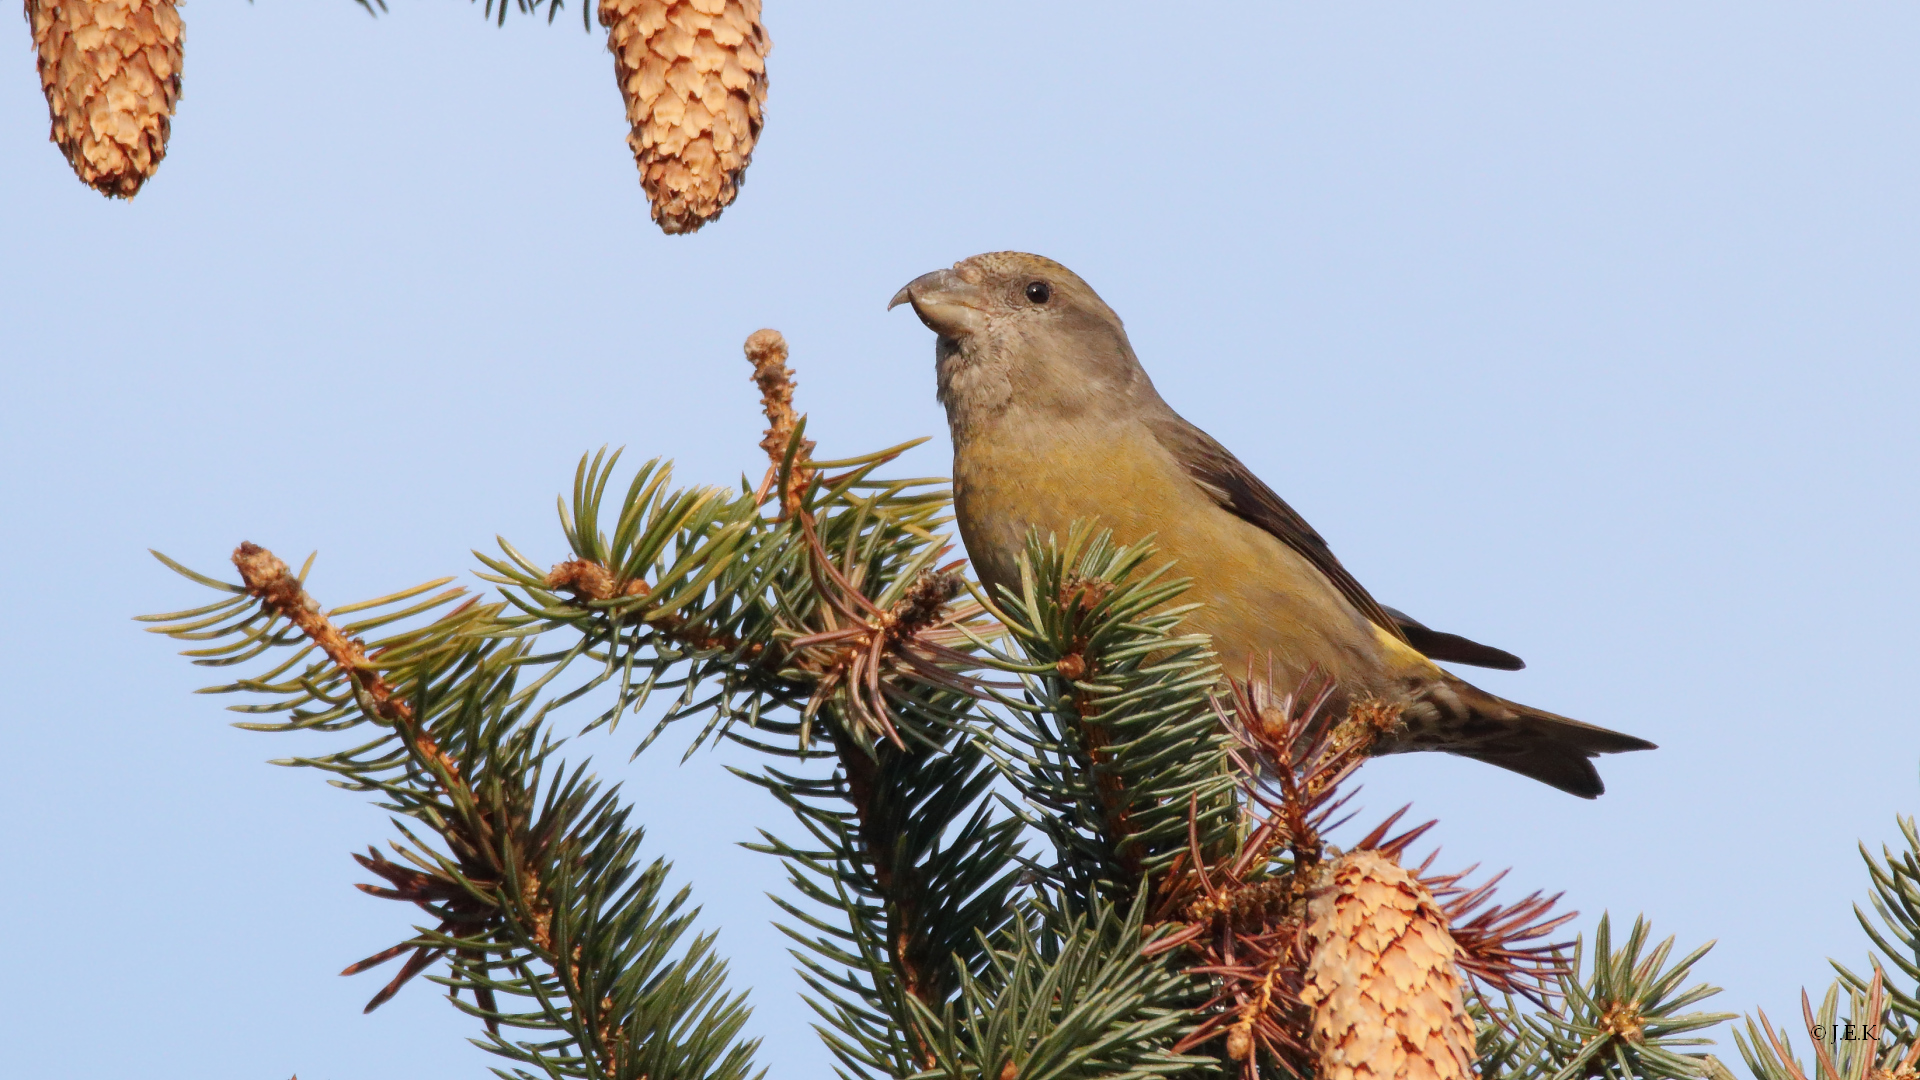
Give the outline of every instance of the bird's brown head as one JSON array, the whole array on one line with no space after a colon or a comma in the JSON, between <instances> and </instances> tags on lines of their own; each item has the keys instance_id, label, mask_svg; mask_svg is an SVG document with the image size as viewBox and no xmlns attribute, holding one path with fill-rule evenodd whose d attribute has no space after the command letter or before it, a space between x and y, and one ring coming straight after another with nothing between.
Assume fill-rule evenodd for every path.
<instances>
[{"instance_id":1,"label":"bird's brown head","mask_svg":"<svg viewBox=\"0 0 1920 1080\"><path fill-rule=\"evenodd\" d=\"M1152 389L1127 340L1121 320L1079 276L1051 259L1021 252L995 252L975 256L914 279L895 294L888 308L907 303L938 337L936 348L940 397L959 436L966 427L1001 414L1013 403L1063 419Z\"/></svg>"}]
</instances>

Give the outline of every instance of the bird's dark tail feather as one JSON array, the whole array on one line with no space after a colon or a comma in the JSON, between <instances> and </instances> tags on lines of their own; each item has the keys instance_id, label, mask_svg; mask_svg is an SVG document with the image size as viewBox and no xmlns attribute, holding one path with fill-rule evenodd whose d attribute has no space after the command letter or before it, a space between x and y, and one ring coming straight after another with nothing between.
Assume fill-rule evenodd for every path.
<instances>
[{"instance_id":1,"label":"bird's dark tail feather","mask_svg":"<svg viewBox=\"0 0 1920 1080\"><path fill-rule=\"evenodd\" d=\"M1585 799L1603 794L1605 787L1591 759L1598 755L1657 748L1653 742L1508 701L1458 680L1450 680L1453 696L1468 713L1461 738L1433 747L1511 770Z\"/></svg>"}]
</instances>

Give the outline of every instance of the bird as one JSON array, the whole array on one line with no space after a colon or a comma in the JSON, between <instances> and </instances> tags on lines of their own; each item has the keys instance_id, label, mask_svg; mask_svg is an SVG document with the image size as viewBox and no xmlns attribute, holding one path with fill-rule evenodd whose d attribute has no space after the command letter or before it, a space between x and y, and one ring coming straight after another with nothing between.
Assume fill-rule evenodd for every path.
<instances>
[{"instance_id":1,"label":"bird","mask_svg":"<svg viewBox=\"0 0 1920 1080\"><path fill-rule=\"evenodd\" d=\"M1398 708L1399 724L1373 752L1442 751L1496 765L1586 799L1604 792L1594 756L1656 748L1646 740L1503 699L1440 667L1438 661L1512 670L1525 666L1514 654L1429 627L1375 600L1335 556L1325 539L1224 446L1175 412L1159 395L1131 346L1120 318L1079 276L1052 259L1021 252L991 252L915 278L893 296L888 310L906 303L936 336L937 397L947 413L953 450L952 490L955 522L974 571L991 596L1018 591L1027 535L1064 537L1077 521L1110 531L1116 544L1149 541L1191 584L1179 602L1200 601L1184 627L1209 634L1225 673L1265 671L1272 685L1298 686L1310 678L1331 679L1336 709L1367 700Z\"/></svg>"}]
</instances>

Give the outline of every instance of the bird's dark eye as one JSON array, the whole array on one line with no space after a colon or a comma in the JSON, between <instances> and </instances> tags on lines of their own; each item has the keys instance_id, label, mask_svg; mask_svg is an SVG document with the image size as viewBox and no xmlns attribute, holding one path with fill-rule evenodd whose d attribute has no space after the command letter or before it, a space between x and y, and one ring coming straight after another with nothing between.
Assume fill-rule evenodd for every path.
<instances>
[{"instance_id":1,"label":"bird's dark eye","mask_svg":"<svg viewBox=\"0 0 1920 1080\"><path fill-rule=\"evenodd\" d=\"M1026 286L1025 295L1030 301L1036 304L1044 304L1051 298L1051 288L1045 281L1033 281Z\"/></svg>"}]
</instances>

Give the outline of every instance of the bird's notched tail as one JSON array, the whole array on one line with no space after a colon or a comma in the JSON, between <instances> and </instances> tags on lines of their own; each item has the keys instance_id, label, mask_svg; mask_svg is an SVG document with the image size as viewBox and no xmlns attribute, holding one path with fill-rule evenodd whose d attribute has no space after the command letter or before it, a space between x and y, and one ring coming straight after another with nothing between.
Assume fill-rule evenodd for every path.
<instances>
[{"instance_id":1,"label":"bird's notched tail","mask_svg":"<svg viewBox=\"0 0 1920 1080\"><path fill-rule=\"evenodd\" d=\"M1598 755L1657 748L1649 741L1508 701L1448 675L1442 683L1429 687L1403 714L1405 729L1384 752L1441 750L1504 768L1589 800L1603 794L1605 787L1591 759Z\"/></svg>"}]
</instances>

